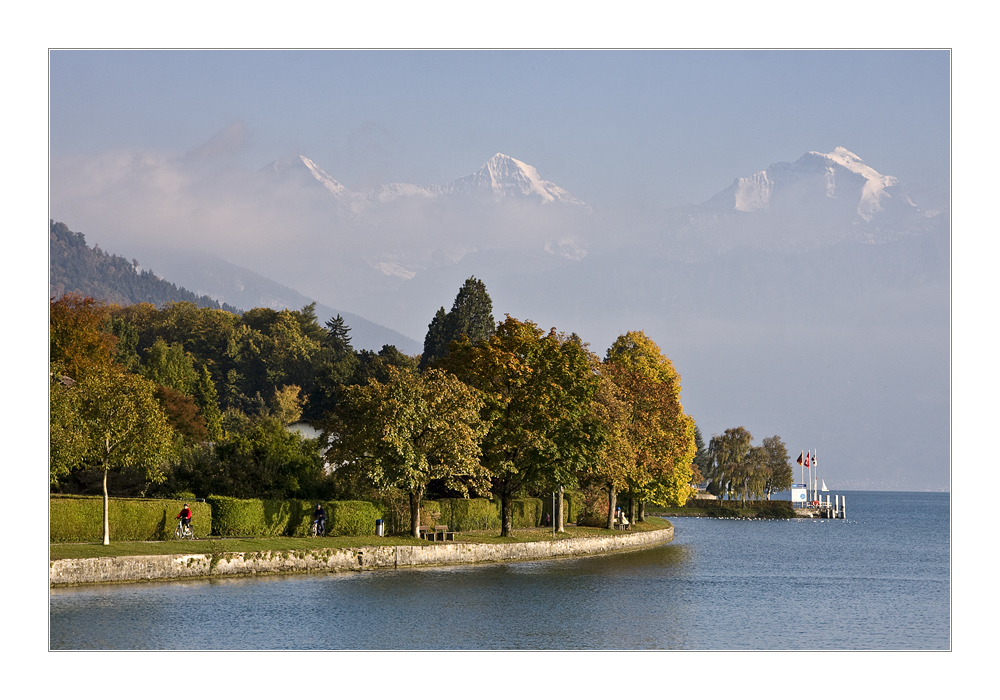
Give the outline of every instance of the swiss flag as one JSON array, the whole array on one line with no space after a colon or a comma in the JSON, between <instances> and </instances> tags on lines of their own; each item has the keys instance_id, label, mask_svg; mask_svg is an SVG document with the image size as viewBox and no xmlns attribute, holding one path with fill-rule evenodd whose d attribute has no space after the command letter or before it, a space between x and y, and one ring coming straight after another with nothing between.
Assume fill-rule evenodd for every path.
<instances>
[{"instance_id":1,"label":"swiss flag","mask_svg":"<svg viewBox=\"0 0 1000 700\"><path fill-rule=\"evenodd\" d=\"M805 467L808 468L810 467L810 454L811 453L807 452L805 458Z\"/></svg>"}]
</instances>

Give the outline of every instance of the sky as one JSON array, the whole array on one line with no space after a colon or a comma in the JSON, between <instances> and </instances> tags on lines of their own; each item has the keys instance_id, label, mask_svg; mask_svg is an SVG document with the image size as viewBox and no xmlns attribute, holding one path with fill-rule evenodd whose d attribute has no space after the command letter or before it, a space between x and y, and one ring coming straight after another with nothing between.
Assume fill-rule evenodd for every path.
<instances>
[{"instance_id":1,"label":"sky","mask_svg":"<svg viewBox=\"0 0 1000 700\"><path fill-rule=\"evenodd\" d=\"M946 190L949 182L950 56L946 51L55 51L50 54L51 158L126 148L178 154L190 151L225 133L214 145L243 167L257 169L286 154L305 154L349 188L384 182L443 184L474 171L498 151L534 165L543 176L591 204L662 208L704 201L742 175L748 175L778 161L793 161L809 150L828 152L841 145L920 190Z\"/></svg>"}]
</instances>

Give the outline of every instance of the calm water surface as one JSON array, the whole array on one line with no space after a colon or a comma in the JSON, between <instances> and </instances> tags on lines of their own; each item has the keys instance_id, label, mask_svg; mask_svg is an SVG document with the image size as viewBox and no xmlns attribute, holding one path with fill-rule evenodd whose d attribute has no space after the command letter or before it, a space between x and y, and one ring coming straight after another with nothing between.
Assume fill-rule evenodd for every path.
<instances>
[{"instance_id":1,"label":"calm water surface","mask_svg":"<svg viewBox=\"0 0 1000 700\"><path fill-rule=\"evenodd\" d=\"M949 493L846 492L849 520L737 521L676 517L674 543L645 551L570 560L406 570L53 589L50 596L50 644L52 649L887 649L949 649L951 645L950 526Z\"/></svg>"}]
</instances>

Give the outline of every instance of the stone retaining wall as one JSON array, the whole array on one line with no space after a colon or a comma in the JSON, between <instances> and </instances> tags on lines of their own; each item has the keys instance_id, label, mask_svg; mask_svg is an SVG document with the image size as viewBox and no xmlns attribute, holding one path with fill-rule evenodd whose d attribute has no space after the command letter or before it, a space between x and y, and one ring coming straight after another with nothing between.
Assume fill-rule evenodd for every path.
<instances>
[{"instance_id":1,"label":"stone retaining wall","mask_svg":"<svg viewBox=\"0 0 1000 700\"><path fill-rule=\"evenodd\" d=\"M245 576L276 573L317 572L531 560L599 554L642 548L670 542L674 536L673 526L661 530L595 537L506 544L437 544L430 546L382 546L340 549L321 549L306 551L261 552L181 555L161 555L54 560L50 562L50 586L209 577Z\"/></svg>"}]
</instances>

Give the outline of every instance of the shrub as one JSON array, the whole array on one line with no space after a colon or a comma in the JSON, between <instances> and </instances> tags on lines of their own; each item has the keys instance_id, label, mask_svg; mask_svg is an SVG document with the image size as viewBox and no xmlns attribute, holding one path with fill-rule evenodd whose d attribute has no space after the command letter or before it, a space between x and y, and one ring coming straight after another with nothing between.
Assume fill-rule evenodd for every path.
<instances>
[{"instance_id":1,"label":"shrub","mask_svg":"<svg viewBox=\"0 0 1000 700\"><path fill-rule=\"evenodd\" d=\"M366 501L334 501L329 504L328 512L327 533L331 535L343 535L358 536L375 534L375 521L383 518L383 510L379 505Z\"/></svg>"},{"instance_id":2,"label":"shrub","mask_svg":"<svg viewBox=\"0 0 1000 700\"><path fill-rule=\"evenodd\" d=\"M512 506L512 528L529 528L541 526L542 519L543 507L541 499L535 498L527 498L523 499L514 499Z\"/></svg>"},{"instance_id":3,"label":"shrub","mask_svg":"<svg viewBox=\"0 0 1000 700\"><path fill-rule=\"evenodd\" d=\"M196 537L208 537L212 527L213 513L209 504L196 502L192 499L179 500L165 499L110 498L109 503L109 534L113 541L159 541L171 539L177 522L175 518L186 500L191 508L193 518L192 523ZM99 542L103 540L103 498L94 496L51 496L50 501L50 521L49 530L51 542Z\"/></svg>"},{"instance_id":4,"label":"shrub","mask_svg":"<svg viewBox=\"0 0 1000 700\"><path fill-rule=\"evenodd\" d=\"M468 499L460 498L453 498L440 500L441 508L442 522L447 524L450 531L491 530L500 528L500 517L499 502L483 498Z\"/></svg>"}]
</instances>

